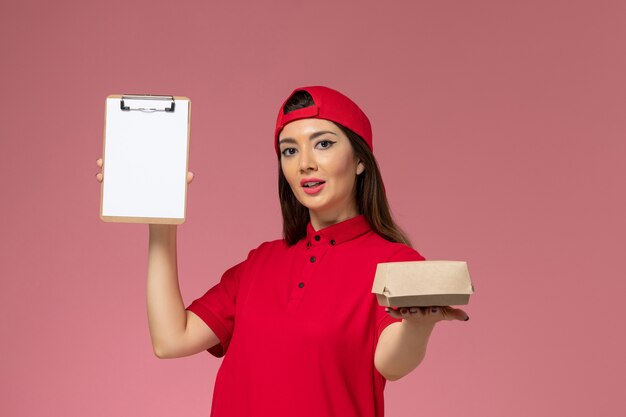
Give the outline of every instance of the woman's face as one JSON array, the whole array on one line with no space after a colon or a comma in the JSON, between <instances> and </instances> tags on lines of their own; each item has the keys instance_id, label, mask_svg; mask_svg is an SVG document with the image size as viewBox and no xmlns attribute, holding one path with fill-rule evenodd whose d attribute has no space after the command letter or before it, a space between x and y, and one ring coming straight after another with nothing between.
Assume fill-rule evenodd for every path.
<instances>
[{"instance_id":1,"label":"woman's face","mask_svg":"<svg viewBox=\"0 0 626 417\"><path fill-rule=\"evenodd\" d=\"M309 209L312 221L318 220L317 225L328 221L337 222L356 216L358 212L355 189L356 176L362 172L365 166L356 159L350 141L337 125L327 120L313 118L297 120L287 124L279 134L279 145L282 172L299 202Z\"/></svg>"}]
</instances>

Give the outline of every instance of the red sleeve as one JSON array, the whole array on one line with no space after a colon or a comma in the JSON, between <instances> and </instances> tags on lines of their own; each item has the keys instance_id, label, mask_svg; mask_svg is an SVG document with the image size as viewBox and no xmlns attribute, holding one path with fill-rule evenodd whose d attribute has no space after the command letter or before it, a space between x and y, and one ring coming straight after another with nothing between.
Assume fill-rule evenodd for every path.
<instances>
[{"instance_id":1,"label":"red sleeve","mask_svg":"<svg viewBox=\"0 0 626 417\"><path fill-rule=\"evenodd\" d=\"M386 262L418 261L425 260L425 258L418 252L412 248L406 245L401 245L399 249L395 252L392 255ZM376 341L384 329L389 325L393 323L402 321L403 320L394 318L387 313L384 306L377 305L376 318L377 328Z\"/></svg>"},{"instance_id":2,"label":"red sleeve","mask_svg":"<svg viewBox=\"0 0 626 417\"><path fill-rule=\"evenodd\" d=\"M193 301L186 309L200 317L219 338L220 343L207 350L216 357L221 357L226 353L232 334L234 326L237 295L239 288L240 275L246 261L244 261L227 270L223 275L220 282L207 291L203 296Z\"/></svg>"}]
</instances>

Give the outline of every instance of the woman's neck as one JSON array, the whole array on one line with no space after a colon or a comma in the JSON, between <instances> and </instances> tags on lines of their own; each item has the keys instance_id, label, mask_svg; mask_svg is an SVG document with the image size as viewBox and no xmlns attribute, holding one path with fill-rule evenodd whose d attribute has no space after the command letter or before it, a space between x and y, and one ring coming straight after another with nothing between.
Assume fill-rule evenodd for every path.
<instances>
[{"instance_id":1,"label":"woman's neck","mask_svg":"<svg viewBox=\"0 0 626 417\"><path fill-rule=\"evenodd\" d=\"M309 210L309 214L311 223L313 229L317 231L322 229L349 219L357 216L359 213L356 207L351 207L345 209L338 212L328 212L322 213L318 211Z\"/></svg>"}]
</instances>

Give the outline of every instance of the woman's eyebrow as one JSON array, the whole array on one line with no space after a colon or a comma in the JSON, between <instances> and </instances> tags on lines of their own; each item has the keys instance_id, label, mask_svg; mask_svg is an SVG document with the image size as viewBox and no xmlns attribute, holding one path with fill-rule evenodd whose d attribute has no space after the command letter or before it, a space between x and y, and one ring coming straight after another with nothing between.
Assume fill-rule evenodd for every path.
<instances>
[{"instance_id":1,"label":"woman's eyebrow","mask_svg":"<svg viewBox=\"0 0 626 417\"><path fill-rule=\"evenodd\" d=\"M284 138L279 141L279 145L285 143L291 143L295 144L296 143L295 139L289 138Z\"/></svg>"},{"instance_id":2,"label":"woman's eyebrow","mask_svg":"<svg viewBox=\"0 0 626 417\"><path fill-rule=\"evenodd\" d=\"M309 140L312 140L318 137L327 133L334 134L332 135L338 136L337 134L331 131L319 131L310 135ZM283 143L293 143L293 144L297 143L295 139L291 138L284 138L279 141L279 145Z\"/></svg>"},{"instance_id":3,"label":"woman's eyebrow","mask_svg":"<svg viewBox=\"0 0 626 417\"><path fill-rule=\"evenodd\" d=\"M312 134L309 138L309 140L312 140L318 137L327 133L333 134L333 135L337 136L337 134L331 131L320 131Z\"/></svg>"}]
</instances>

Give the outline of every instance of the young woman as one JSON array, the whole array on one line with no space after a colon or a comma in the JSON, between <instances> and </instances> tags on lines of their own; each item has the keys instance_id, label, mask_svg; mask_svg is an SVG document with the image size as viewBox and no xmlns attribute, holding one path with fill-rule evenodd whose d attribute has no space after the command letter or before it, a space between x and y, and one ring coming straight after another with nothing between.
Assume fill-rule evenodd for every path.
<instances>
[{"instance_id":1,"label":"young woman","mask_svg":"<svg viewBox=\"0 0 626 417\"><path fill-rule=\"evenodd\" d=\"M371 291L376 265L381 262L424 260L392 220L379 170L372 152L372 134L369 120L357 105L341 93L324 86L297 88L280 108L274 138L279 164L279 194L283 218L283 239L267 242L250 251L246 259L225 272L219 283L185 308L179 290L176 261L176 226L150 225L147 295L149 327L155 354L161 358L182 357L207 350L215 356L224 358L217 376L213 393L212 416L339 416L380 417L384 415L383 391L386 380L397 380L412 371L423 359L430 334L438 320L468 320L465 311L448 307L406 308L395 311L380 307Z\"/></svg>"}]
</instances>

